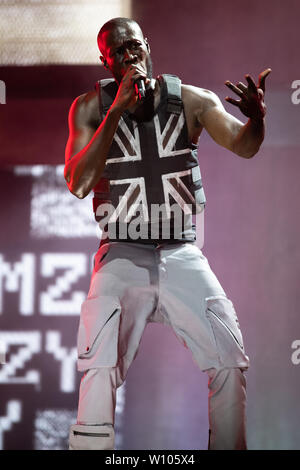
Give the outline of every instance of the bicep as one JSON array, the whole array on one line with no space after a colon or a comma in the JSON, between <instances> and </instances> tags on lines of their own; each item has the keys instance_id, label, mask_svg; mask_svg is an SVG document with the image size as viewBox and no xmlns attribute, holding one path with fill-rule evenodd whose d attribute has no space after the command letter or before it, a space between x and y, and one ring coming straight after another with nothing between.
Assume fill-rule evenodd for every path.
<instances>
[{"instance_id":1,"label":"bicep","mask_svg":"<svg viewBox=\"0 0 300 470\"><path fill-rule=\"evenodd\" d=\"M72 158L75 155L83 149L90 141L95 133L95 129L90 125L86 111L84 103L79 99L82 97L78 97L73 103L70 108L68 121L69 123L69 135L65 150L65 163L67 164Z\"/></svg>"},{"instance_id":2,"label":"bicep","mask_svg":"<svg viewBox=\"0 0 300 470\"><path fill-rule=\"evenodd\" d=\"M199 114L199 121L216 143L232 151L233 149L233 143L235 138L243 125L243 123L226 111L217 95L212 93L207 97L205 105Z\"/></svg>"}]
</instances>

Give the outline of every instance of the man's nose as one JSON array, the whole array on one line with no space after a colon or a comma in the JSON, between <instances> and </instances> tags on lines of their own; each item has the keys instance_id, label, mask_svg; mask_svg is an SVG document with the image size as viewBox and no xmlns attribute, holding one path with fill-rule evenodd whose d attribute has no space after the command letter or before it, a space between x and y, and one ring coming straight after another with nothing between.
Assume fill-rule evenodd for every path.
<instances>
[{"instance_id":1,"label":"man's nose","mask_svg":"<svg viewBox=\"0 0 300 470\"><path fill-rule=\"evenodd\" d=\"M136 54L132 54L130 50L129 49L125 49L124 56L124 60L125 64L131 63L135 63L137 60L137 56Z\"/></svg>"}]
</instances>

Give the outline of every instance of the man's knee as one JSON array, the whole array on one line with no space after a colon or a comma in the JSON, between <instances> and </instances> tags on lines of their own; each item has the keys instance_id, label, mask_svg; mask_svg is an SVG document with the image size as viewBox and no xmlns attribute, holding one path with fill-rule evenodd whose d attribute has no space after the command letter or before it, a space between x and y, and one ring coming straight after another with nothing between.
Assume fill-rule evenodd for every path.
<instances>
[{"instance_id":1,"label":"man's knee","mask_svg":"<svg viewBox=\"0 0 300 470\"><path fill-rule=\"evenodd\" d=\"M117 388L121 386L125 379L120 368L121 367L100 367L96 368L88 369L84 374L81 381L81 388L86 387L92 387L98 390L104 386L108 386L113 388Z\"/></svg>"},{"instance_id":2,"label":"man's knee","mask_svg":"<svg viewBox=\"0 0 300 470\"><path fill-rule=\"evenodd\" d=\"M245 391L246 387L246 379L244 373L247 368L232 367L230 368L220 368L222 369L211 368L206 371L208 375L208 386L212 394L220 393L222 389L226 389L230 393L236 394L236 392Z\"/></svg>"}]
</instances>

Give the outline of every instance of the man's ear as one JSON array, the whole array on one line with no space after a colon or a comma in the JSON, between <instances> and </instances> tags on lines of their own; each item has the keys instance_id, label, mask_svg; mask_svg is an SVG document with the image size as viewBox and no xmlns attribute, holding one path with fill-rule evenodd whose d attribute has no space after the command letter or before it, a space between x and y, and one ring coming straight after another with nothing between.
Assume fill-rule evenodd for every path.
<instances>
[{"instance_id":1,"label":"man's ear","mask_svg":"<svg viewBox=\"0 0 300 470\"><path fill-rule=\"evenodd\" d=\"M104 67L104 68L108 70L108 65L106 59L102 56L101 55L99 56L101 63L102 61L102 63Z\"/></svg>"},{"instance_id":2,"label":"man's ear","mask_svg":"<svg viewBox=\"0 0 300 470\"><path fill-rule=\"evenodd\" d=\"M144 38L144 41L146 45L148 52L149 54L150 52L150 48L147 38Z\"/></svg>"}]
</instances>

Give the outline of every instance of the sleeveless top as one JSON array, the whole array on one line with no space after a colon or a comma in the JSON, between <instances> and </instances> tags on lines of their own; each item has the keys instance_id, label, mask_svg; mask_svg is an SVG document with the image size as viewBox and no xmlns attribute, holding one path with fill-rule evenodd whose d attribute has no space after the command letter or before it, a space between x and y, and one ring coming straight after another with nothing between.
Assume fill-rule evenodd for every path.
<instances>
[{"instance_id":1,"label":"sleeveless top","mask_svg":"<svg viewBox=\"0 0 300 470\"><path fill-rule=\"evenodd\" d=\"M196 238L196 228L191 216L200 213L204 208L206 202L197 155L197 146L189 141L188 132L181 95L181 80L175 75L164 74L158 77L161 92L159 104L151 121L137 121L127 110L122 114L109 151L102 176L94 189L93 207L96 219L102 231L101 244L110 241L131 241L136 243L183 242L194 242ZM118 86L114 79L104 79L97 82L95 87L98 92L100 115L103 120L115 98Z\"/></svg>"}]
</instances>

